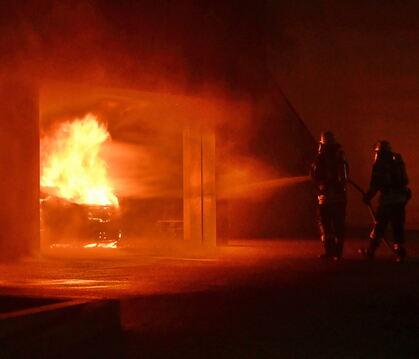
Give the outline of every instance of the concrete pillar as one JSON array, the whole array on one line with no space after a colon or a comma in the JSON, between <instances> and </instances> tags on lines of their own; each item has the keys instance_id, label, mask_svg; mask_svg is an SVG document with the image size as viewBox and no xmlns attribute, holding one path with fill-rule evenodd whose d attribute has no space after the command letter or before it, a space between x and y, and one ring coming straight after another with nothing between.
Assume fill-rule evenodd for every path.
<instances>
[{"instance_id":1,"label":"concrete pillar","mask_svg":"<svg viewBox=\"0 0 419 359\"><path fill-rule=\"evenodd\" d=\"M39 121L37 87L27 80L12 73L2 77L0 84L0 259L11 259L30 254L39 249Z\"/></svg>"},{"instance_id":2,"label":"concrete pillar","mask_svg":"<svg viewBox=\"0 0 419 359\"><path fill-rule=\"evenodd\" d=\"M203 236L202 240L203 244L210 246L216 246L216 194L215 171L215 137L214 133L205 133L201 135L202 143L202 198L203 206L202 204L203 216L203 231L202 229Z\"/></svg>"},{"instance_id":3,"label":"concrete pillar","mask_svg":"<svg viewBox=\"0 0 419 359\"><path fill-rule=\"evenodd\" d=\"M193 245L201 245L216 246L216 208L215 185L215 135L211 132L205 132L200 129L191 126L184 129L183 137L183 182L184 204L184 239L188 241Z\"/></svg>"}]
</instances>

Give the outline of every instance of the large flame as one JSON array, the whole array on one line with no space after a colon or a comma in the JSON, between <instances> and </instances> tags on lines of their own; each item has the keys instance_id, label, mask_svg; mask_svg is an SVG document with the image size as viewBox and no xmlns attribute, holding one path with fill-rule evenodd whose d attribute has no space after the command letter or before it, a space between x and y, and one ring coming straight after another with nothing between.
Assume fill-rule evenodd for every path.
<instances>
[{"instance_id":1,"label":"large flame","mask_svg":"<svg viewBox=\"0 0 419 359\"><path fill-rule=\"evenodd\" d=\"M41 186L48 188L57 196L78 204L101 205L111 205L118 206L118 199L113 193L113 189L108 179L106 162L100 156L100 149L102 144L111 137L105 125L98 122L97 117L89 113L82 118L77 118L72 121L64 122L51 137L46 137L41 140Z\"/></svg>"}]
</instances>

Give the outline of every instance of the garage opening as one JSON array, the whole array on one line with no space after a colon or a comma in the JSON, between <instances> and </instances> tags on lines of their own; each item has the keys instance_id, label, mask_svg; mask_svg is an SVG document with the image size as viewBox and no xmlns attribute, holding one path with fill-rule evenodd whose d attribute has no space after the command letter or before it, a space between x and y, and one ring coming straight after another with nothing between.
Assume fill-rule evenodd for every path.
<instances>
[{"instance_id":1,"label":"garage opening","mask_svg":"<svg viewBox=\"0 0 419 359\"><path fill-rule=\"evenodd\" d=\"M215 139L214 125L223 117L219 107L207 100L164 93L145 92L111 88L101 88L64 84L44 85L40 95L40 155L41 249L44 253L68 248L86 250L90 248L165 248L169 249L176 245L187 246L214 246L216 242Z\"/></svg>"}]
</instances>

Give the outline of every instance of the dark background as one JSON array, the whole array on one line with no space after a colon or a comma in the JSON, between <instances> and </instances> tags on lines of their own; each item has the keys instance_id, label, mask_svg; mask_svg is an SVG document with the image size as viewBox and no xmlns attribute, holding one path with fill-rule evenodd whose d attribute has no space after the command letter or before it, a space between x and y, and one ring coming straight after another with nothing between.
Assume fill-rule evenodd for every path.
<instances>
[{"instance_id":1,"label":"dark background","mask_svg":"<svg viewBox=\"0 0 419 359\"><path fill-rule=\"evenodd\" d=\"M406 162L413 192L418 194L419 158L419 46L419 2L410 0L396 1L348 1L315 0L311 1L269 1L271 19L269 28L268 57L272 73L311 131L316 137L324 130L332 130L343 145L350 163L351 177L365 187L369 180L373 146L378 139L386 139L391 142L395 151L401 153ZM364 225L369 221L367 212L362 206L357 194L353 193L349 207L349 222L356 225ZM409 206L407 220L410 228L418 229L419 217L419 202L415 194Z\"/></svg>"}]
</instances>

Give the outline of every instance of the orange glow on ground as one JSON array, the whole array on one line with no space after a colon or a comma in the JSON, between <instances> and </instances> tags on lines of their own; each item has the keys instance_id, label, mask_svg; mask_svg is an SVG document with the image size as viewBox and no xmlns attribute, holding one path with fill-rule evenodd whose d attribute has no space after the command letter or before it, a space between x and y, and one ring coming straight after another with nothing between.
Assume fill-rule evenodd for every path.
<instances>
[{"instance_id":1,"label":"orange glow on ground","mask_svg":"<svg viewBox=\"0 0 419 359\"><path fill-rule=\"evenodd\" d=\"M85 248L117 248L118 246L118 242L116 241L112 241L114 242L104 243L92 243L82 246Z\"/></svg>"}]
</instances>

